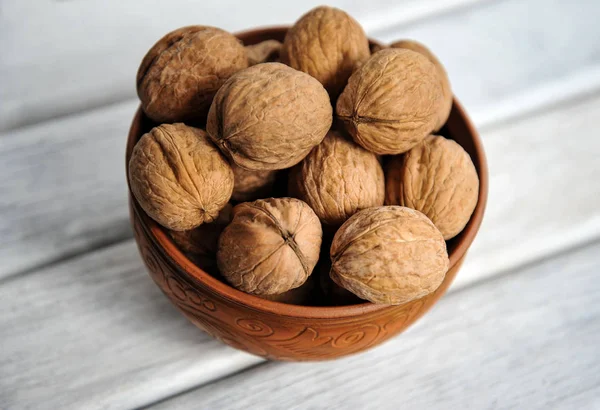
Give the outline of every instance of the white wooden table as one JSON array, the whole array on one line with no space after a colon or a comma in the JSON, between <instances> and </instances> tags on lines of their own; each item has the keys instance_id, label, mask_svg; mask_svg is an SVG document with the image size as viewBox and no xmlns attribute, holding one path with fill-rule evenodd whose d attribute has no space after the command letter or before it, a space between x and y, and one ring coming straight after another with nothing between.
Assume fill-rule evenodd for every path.
<instances>
[{"instance_id":1,"label":"white wooden table","mask_svg":"<svg viewBox=\"0 0 600 410\"><path fill-rule=\"evenodd\" d=\"M600 23L600 3L595 0L411 0L331 1L357 17L371 36L385 41L411 37L430 45L447 67L455 91L482 134L490 165L490 202L481 231L448 295L418 324L390 342L367 353L334 362L315 364L270 363L224 346L193 327L165 299L146 274L133 241L127 214L124 163L125 136L136 106L134 75L143 53L165 32L186 24L212 24L234 31L254 26L288 23L319 2L220 1L220 5L190 0L161 1L85 0L0 0L0 350L0 409L258 408L441 408L531 408L600 409Z\"/></svg>"}]
</instances>

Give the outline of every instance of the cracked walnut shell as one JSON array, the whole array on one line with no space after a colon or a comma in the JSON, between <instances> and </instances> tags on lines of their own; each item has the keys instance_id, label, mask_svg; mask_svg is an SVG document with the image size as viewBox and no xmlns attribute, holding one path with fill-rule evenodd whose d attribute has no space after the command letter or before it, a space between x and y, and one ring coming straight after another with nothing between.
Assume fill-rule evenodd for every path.
<instances>
[{"instance_id":1,"label":"cracked walnut shell","mask_svg":"<svg viewBox=\"0 0 600 410\"><path fill-rule=\"evenodd\" d=\"M332 109L328 94L318 81L306 74L279 63L262 63L243 70L232 76L221 88L216 95L211 106L208 117L207 130L211 138L236 165L252 170L272 170L288 168L300 162L314 146L318 145L324 138L332 123Z\"/></svg>"},{"instance_id":2,"label":"cracked walnut shell","mask_svg":"<svg viewBox=\"0 0 600 410\"><path fill-rule=\"evenodd\" d=\"M133 149L128 168L131 191L146 213L164 227L177 231L193 229L203 223L212 222L230 199L234 182L233 173L227 161L219 151L210 141L203 130L176 123L157 126L142 136Z\"/></svg>"},{"instance_id":3,"label":"cracked walnut shell","mask_svg":"<svg viewBox=\"0 0 600 410\"><path fill-rule=\"evenodd\" d=\"M435 66L438 72L438 76L442 82L443 102L440 108L437 125L434 129L434 132L442 128L449 118L453 103L453 95L448 75L444 67L436 56L424 45L416 41L410 40L401 40L391 44L390 47L406 49L414 51L423 55L431 61Z\"/></svg>"},{"instance_id":4,"label":"cracked walnut shell","mask_svg":"<svg viewBox=\"0 0 600 410\"><path fill-rule=\"evenodd\" d=\"M370 57L369 42L360 24L345 12L336 8L321 6L310 11L300 18L288 31L284 40L281 56L282 62L296 69L309 74L321 82L334 99L342 90L354 69Z\"/></svg>"},{"instance_id":5,"label":"cracked walnut shell","mask_svg":"<svg viewBox=\"0 0 600 410\"><path fill-rule=\"evenodd\" d=\"M203 26L189 26L173 31L162 38L151 48L142 61L137 74L137 91L144 111L154 122L204 121L214 95L224 82L234 73L248 66L248 61L244 47L235 36L218 28Z\"/></svg>"},{"instance_id":6,"label":"cracked walnut shell","mask_svg":"<svg viewBox=\"0 0 600 410\"><path fill-rule=\"evenodd\" d=\"M439 113L443 98L441 83L435 66L421 54L406 49L385 49L376 53L350 77L348 84L337 101L336 112L355 141L366 149L379 154L397 154L405 152L421 141L433 131L439 119Z\"/></svg>"},{"instance_id":7,"label":"cracked walnut shell","mask_svg":"<svg viewBox=\"0 0 600 410\"><path fill-rule=\"evenodd\" d=\"M376 303L398 305L420 298L435 291L442 283L449 266L449 261L445 242L441 234L431 221L420 212L400 206L385 206L362 210L351 217L342 225L335 235L331 248L332 267L330 273L331 279L339 285L349 290L361 298Z\"/></svg>"},{"instance_id":8,"label":"cracked walnut shell","mask_svg":"<svg viewBox=\"0 0 600 410\"><path fill-rule=\"evenodd\" d=\"M362 148L351 140L347 140L338 131L330 131L322 142L310 152L308 156L290 172L289 181L289 190L292 195L304 201L312 208L323 223L329 225L338 226L359 210L370 207L383 205L385 192L385 183L383 170L376 155Z\"/></svg>"},{"instance_id":9,"label":"cracked walnut shell","mask_svg":"<svg viewBox=\"0 0 600 410\"><path fill-rule=\"evenodd\" d=\"M271 295L280 294L301 286L311 274L319 258L319 253L322 237L321 225L317 217L309 206L300 200L292 198L270 198L240 204L234 207L232 221L221 234L217 256L218 266L222 275L236 288L255 295Z\"/></svg>"},{"instance_id":10,"label":"cracked walnut shell","mask_svg":"<svg viewBox=\"0 0 600 410\"><path fill-rule=\"evenodd\" d=\"M478 202L479 188L479 181L477 172L469 155L458 143L440 136L429 136L423 142L412 149L402 157L393 157L388 165L386 184L386 204L401 205L418 210L428 216L447 240L452 238L462 231L468 222Z\"/></svg>"}]
</instances>

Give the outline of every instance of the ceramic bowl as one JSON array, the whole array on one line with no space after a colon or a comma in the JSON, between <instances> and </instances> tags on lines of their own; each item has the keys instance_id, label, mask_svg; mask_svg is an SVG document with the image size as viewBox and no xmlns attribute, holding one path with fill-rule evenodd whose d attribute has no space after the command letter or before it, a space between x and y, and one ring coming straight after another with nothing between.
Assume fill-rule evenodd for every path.
<instances>
[{"instance_id":1,"label":"ceramic bowl","mask_svg":"<svg viewBox=\"0 0 600 410\"><path fill-rule=\"evenodd\" d=\"M460 104L455 100L448 122L441 133L459 143L471 156L479 175L480 184L478 205L464 231L448 242L450 268L441 286L433 293L420 299L398 306L380 305L365 303L353 305L328 307L315 307L292 305L266 300L239 291L205 272L191 262L175 245L163 229L146 215L129 191L130 217L139 250L150 275L157 285L177 308L196 326L228 345L269 359L303 361L333 359L369 349L400 333L426 313L442 296L456 276L482 221L487 198L488 186L487 163L480 138ZM141 136L155 125L138 109L129 132L126 155L128 163L134 145ZM283 40L287 27L275 27L249 31L236 35L247 45L270 39Z\"/></svg>"}]
</instances>

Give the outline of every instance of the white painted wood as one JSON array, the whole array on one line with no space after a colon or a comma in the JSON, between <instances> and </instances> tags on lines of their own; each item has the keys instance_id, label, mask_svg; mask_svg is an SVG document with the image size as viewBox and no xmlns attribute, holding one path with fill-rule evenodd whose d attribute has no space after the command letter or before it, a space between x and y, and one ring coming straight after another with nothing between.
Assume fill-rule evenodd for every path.
<instances>
[{"instance_id":1,"label":"white painted wood","mask_svg":"<svg viewBox=\"0 0 600 410\"><path fill-rule=\"evenodd\" d=\"M124 153L125 135L137 103L130 102L6 134L0 136L0 253L0 278L128 237L130 233L126 200ZM490 164L490 196L483 226L455 286L461 286L477 279L521 264L559 249L587 241L600 235L600 162L600 141L594 133L600 108L600 93L581 101L569 102L533 116L483 129L482 135Z\"/></svg>"},{"instance_id":2,"label":"white painted wood","mask_svg":"<svg viewBox=\"0 0 600 410\"><path fill-rule=\"evenodd\" d=\"M598 279L600 243L544 262L535 266L481 283L445 297L426 317L404 334L369 352L337 361L314 364L269 363L216 382L157 405L154 409L345 409L363 408L384 409L414 408L419 409L546 409L597 409L600 405L600 356L597 349L600 336L600 283Z\"/></svg>"},{"instance_id":3,"label":"white painted wood","mask_svg":"<svg viewBox=\"0 0 600 410\"><path fill-rule=\"evenodd\" d=\"M430 47L444 64L448 72L455 93L476 118L494 121L496 115L527 108L515 104L515 97L529 105L560 98L565 92L573 92L572 87L584 84L590 88L600 88L600 31L596 16L600 14L600 2L593 0L572 1L568 0L508 0L490 3L427 20L411 25L371 31L375 37L389 42L402 38L417 39ZM554 84L549 93L548 84Z\"/></svg>"},{"instance_id":4,"label":"white painted wood","mask_svg":"<svg viewBox=\"0 0 600 410\"><path fill-rule=\"evenodd\" d=\"M0 408L5 409L123 409L139 407L257 363L261 359L229 348L195 328L165 298L146 273L133 240L100 251L3 283L0 288Z\"/></svg>"},{"instance_id":5,"label":"white painted wood","mask_svg":"<svg viewBox=\"0 0 600 410\"><path fill-rule=\"evenodd\" d=\"M245 2L222 0L217 4L187 0L160 1L80 0L63 1L5 0L0 13L0 42L3 51L0 57L0 131L134 97L135 72L143 56L156 40L175 28L193 24L207 24L233 31L239 31L258 26L291 24L305 12L322 3L315 0L273 2L264 0ZM367 29L389 26L390 21L406 21L483 0L453 0L449 3L443 0L374 0L367 3L347 0L335 0L328 3L346 10L360 19L365 19Z\"/></svg>"},{"instance_id":6,"label":"white painted wood","mask_svg":"<svg viewBox=\"0 0 600 410\"><path fill-rule=\"evenodd\" d=\"M490 174L490 187L487 209L480 232L454 285L458 287L559 251L600 237L600 143L597 130L600 108L600 94L560 106L528 118L524 118L482 131L482 136L488 159Z\"/></svg>"},{"instance_id":7,"label":"white painted wood","mask_svg":"<svg viewBox=\"0 0 600 410\"><path fill-rule=\"evenodd\" d=\"M234 31L256 26L291 23L306 10L319 3L311 1L274 3L222 1L218 7L191 0L178 0L169 2L104 0L45 2L30 0L4 1L0 21L0 43L4 51L0 57L0 131L134 97L134 76L143 54L162 35L178 26L202 23L216 25ZM455 91L472 111L490 111L499 100L507 104L516 93L526 94L550 81L566 79L583 70L592 70L599 65L600 45L595 39L600 37L600 29L595 18L600 10L600 3L589 0L578 1L555 0L550 4L544 0L450 0L405 1L377 0L368 2L340 1L330 3L346 9L361 21L369 33L385 41L403 37L413 37L429 45L447 66ZM597 86L600 81L595 75L592 79Z\"/></svg>"},{"instance_id":8,"label":"white painted wood","mask_svg":"<svg viewBox=\"0 0 600 410\"><path fill-rule=\"evenodd\" d=\"M35 267L109 243L132 236L128 221L127 190L125 179L125 145L129 124L137 106L137 101L125 103L15 131L0 136L0 279L5 276Z\"/></svg>"}]
</instances>

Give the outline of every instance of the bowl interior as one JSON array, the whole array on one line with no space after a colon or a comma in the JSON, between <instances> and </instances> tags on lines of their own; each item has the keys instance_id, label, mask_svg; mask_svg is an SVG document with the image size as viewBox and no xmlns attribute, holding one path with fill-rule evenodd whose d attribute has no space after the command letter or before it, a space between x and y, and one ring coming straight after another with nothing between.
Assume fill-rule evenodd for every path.
<instances>
[{"instance_id":1,"label":"bowl interior","mask_svg":"<svg viewBox=\"0 0 600 410\"><path fill-rule=\"evenodd\" d=\"M350 317L387 308L387 305L378 305L367 302L354 305L332 306L303 306L287 304L266 300L240 291L217 279L201 269L188 259L177 247L163 228L144 213L130 191L129 196L143 223L162 252L188 276L191 282L198 282L216 294L220 295L251 309L294 317L317 318L331 318ZM478 202L470 221L462 232L454 238L447 242L451 268L457 264L465 254L477 233L482 220L487 199L488 185L488 177L487 164L480 138L458 101L455 99L448 122L438 134L454 140L462 146L470 155L478 172L480 184ZM144 115L140 107L133 120L128 137L126 153L126 166L134 146L141 136L157 125ZM288 27L273 27L242 32L235 35L246 45L252 45L268 39L283 40ZM379 44L371 40L371 45Z\"/></svg>"}]
</instances>

